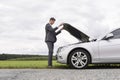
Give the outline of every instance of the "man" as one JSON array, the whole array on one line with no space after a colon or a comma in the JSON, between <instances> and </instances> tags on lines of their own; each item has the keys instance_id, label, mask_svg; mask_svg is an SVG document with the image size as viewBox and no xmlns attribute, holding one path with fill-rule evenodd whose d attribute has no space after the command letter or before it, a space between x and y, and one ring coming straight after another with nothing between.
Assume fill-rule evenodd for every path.
<instances>
[{"instance_id":1,"label":"man","mask_svg":"<svg viewBox=\"0 0 120 80\"><path fill-rule=\"evenodd\" d=\"M55 22L56 21L55 18L51 17L53 18L50 18L48 25L47 23L45 27L46 34L45 41L48 47L49 52L48 61L48 67L52 67L52 59L54 47L54 44L57 40L56 35L57 35L62 32L60 31L63 29L61 29L57 32L55 32L59 27L63 25L64 24L61 24L57 27L56 28L52 28L52 26Z\"/></svg>"}]
</instances>

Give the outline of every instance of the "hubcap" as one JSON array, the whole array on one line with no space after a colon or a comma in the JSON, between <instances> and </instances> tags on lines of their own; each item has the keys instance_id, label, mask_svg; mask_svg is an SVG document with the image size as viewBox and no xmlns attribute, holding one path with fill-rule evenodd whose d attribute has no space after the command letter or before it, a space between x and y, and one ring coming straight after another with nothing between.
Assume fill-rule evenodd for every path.
<instances>
[{"instance_id":1,"label":"hubcap","mask_svg":"<svg viewBox=\"0 0 120 80\"><path fill-rule=\"evenodd\" d=\"M85 66L86 65L88 60L86 54L83 52L76 52L72 55L71 60L72 64L77 68L81 68Z\"/></svg>"}]
</instances>

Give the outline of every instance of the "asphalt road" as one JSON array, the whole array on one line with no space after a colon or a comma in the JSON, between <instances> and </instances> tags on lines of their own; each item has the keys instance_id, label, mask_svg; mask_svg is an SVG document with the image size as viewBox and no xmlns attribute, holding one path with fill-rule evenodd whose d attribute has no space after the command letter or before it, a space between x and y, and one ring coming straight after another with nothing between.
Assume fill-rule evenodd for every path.
<instances>
[{"instance_id":1,"label":"asphalt road","mask_svg":"<svg viewBox=\"0 0 120 80\"><path fill-rule=\"evenodd\" d=\"M120 68L96 68L98 69L94 68L93 69L91 68L87 69L83 69L81 70L73 69L0 69L0 80L120 80Z\"/></svg>"}]
</instances>

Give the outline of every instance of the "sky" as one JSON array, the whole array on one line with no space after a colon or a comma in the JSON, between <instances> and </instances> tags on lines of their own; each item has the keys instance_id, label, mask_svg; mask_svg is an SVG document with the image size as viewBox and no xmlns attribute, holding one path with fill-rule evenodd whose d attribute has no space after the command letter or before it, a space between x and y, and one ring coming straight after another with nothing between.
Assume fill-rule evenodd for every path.
<instances>
[{"instance_id":1,"label":"sky","mask_svg":"<svg viewBox=\"0 0 120 80\"><path fill-rule=\"evenodd\" d=\"M114 28L119 27L120 23L120 0L0 0L0 53L17 54L41 54L45 55L49 54L47 53L48 51L47 46L44 41L45 39L45 26L48 22L50 17L55 17L56 19L56 23L52 26L55 27L59 25L59 24L63 22L68 23L74 26L75 27L88 35L93 38L97 38L104 33ZM55 43L54 54L56 54L56 51L58 47L78 42L78 40L76 39L67 32L64 29L61 34L57 36L57 42Z\"/></svg>"}]
</instances>

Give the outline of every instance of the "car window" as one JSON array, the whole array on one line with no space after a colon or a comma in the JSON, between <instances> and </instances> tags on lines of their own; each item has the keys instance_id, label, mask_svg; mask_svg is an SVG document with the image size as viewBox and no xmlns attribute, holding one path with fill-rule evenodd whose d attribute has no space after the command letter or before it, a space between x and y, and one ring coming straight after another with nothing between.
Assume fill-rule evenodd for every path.
<instances>
[{"instance_id":1,"label":"car window","mask_svg":"<svg viewBox=\"0 0 120 80\"><path fill-rule=\"evenodd\" d=\"M114 36L113 39L117 39L120 38L120 28L116 30L115 30L112 32Z\"/></svg>"}]
</instances>

